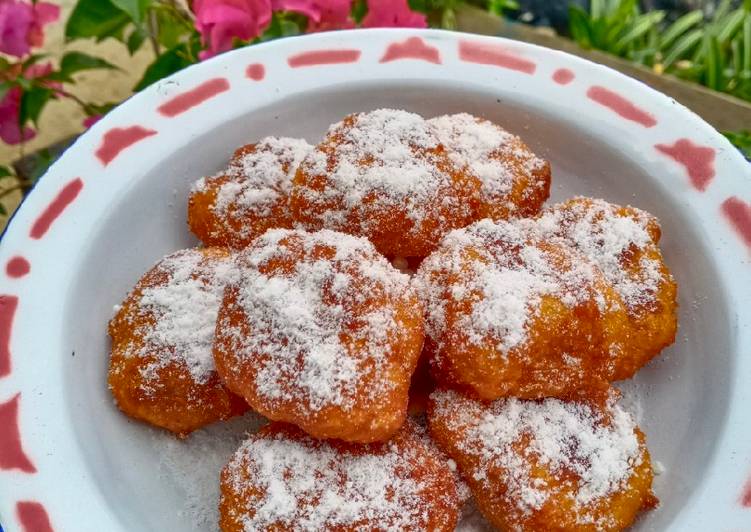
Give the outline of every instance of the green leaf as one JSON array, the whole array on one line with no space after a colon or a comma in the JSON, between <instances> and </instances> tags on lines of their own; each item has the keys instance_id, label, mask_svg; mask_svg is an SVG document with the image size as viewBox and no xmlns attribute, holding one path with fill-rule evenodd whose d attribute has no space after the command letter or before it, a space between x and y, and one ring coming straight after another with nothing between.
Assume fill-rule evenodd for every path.
<instances>
[{"instance_id":1,"label":"green leaf","mask_svg":"<svg viewBox=\"0 0 751 532\"><path fill-rule=\"evenodd\" d=\"M592 45L592 40L589 23L589 19L587 14L580 6L573 4L569 8L569 28L572 38L581 46L585 48L590 48Z\"/></svg>"},{"instance_id":2,"label":"green leaf","mask_svg":"<svg viewBox=\"0 0 751 532\"><path fill-rule=\"evenodd\" d=\"M126 45L130 54L133 55L141 46L147 37L147 34L144 30L136 28L130 34L126 42Z\"/></svg>"},{"instance_id":3,"label":"green leaf","mask_svg":"<svg viewBox=\"0 0 751 532\"><path fill-rule=\"evenodd\" d=\"M12 85L8 82L0 82L0 101L2 101L7 93L12 87Z\"/></svg>"},{"instance_id":4,"label":"green leaf","mask_svg":"<svg viewBox=\"0 0 751 532\"><path fill-rule=\"evenodd\" d=\"M367 5L366 0L355 0L354 4L352 8L352 17L355 23L359 25L367 14ZM418 9L413 8L414 11Z\"/></svg>"},{"instance_id":5,"label":"green leaf","mask_svg":"<svg viewBox=\"0 0 751 532\"><path fill-rule=\"evenodd\" d=\"M707 51L706 64L706 73L705 78L706 86L714 90L720 90L723 75L722 60L720 53L719 43L717 37L713 36L705 36L705 46Z\"/></svg>"},{"instance_id":6,"label":"green leaf","mask_svg":"<svg viewBox=\"0 0 751 532\"><path fill-rule=\"evenodd\" d=\"M0 178L10 177L15 175L15 173L11 171L11 169L10 168L6 166L0 165Z\"/></svg>"},{"instance_id":7,"label":"green leaf","mask_svg":"<svg viewBox=\"0 0 751 532\"><path fill-rule=\"evenodd\" d=\"M134 88L134 91L139 91L159 80L192 64L189 58L188 45L183 43L173 48L166 51L153 63L147 68L143 76Z\"/></svg>"},{"instance_id":8,"label":"green leaf","mask_svg":"<svg viewBox=\"0 0 751 532\"><path fill-rule=\"evenodd\" d=\"M101 69L117 69L119 68L103 59L99 58L80 52L72 51L64 54L60 64L60 72L67 76L71 75L84 70Z\"/></svg>"},{"instance_id":9,"label":"green leaf","mask_svg":"<svg viewBox=\"0 0 751 532\"><path fill-rule=\"evenodd\" d=\"M684 58L703 38L704 32L700 29L695 29L684 35L676 41L676 43L667 51L663 60L663 65L665 69L669 68L673 63Z\"/></svg>"},{"instance_id":10,"label":"green leaf","mask_svg":"<svg viewBox=\"0 0 751 532\"><path fill-rule=\"evenodd\" d=\"M98 42L108 37L117 37L130 22L130 17L124 12L111 3L110 0L78 0L78 1L66 24L65 32L66 39L87 38L95 38Z\"/></svg>"},{"instance_id":11,"label":"green leaf","mask_svg":"<svg viewBox=\"0 0 751 532\"><path fill-rule=\"evenodd\" d=\"M612 48L614 53L620 53L630 44L645 34L655 25L663 20L665 13L662 11L654 11L637 17L627 32L616 42Z\"/></svg>"},{"instance_id":12,"label":"green leaf","mask_svg":"<svg viewBox=\"0 0 751 532\"><path fill-rule=\"evenodd\" d=\"M148 8L149 0L110 0L113 5L128 15L133 22L140 24L143 20L143 18Z\"/></svg>"},{"instance_id":13,"label":"green leaf","mask_svg":"<svg viewBox=\"0 0 751 532\"><path fill-rule=\"evenodd\" d=\"M751 160L751 133L747 130L742 130L740 131L726 131L722 133L747 159Z\"/></svg>"},{"instance_id":14,"label":"green leaf","mask_svg":"<svg viewBox=\"0 0 751 532\"><path fill-rule=\"evenodd\" d=\"M603 17L605 13L603 4L601 0L591 0L590 5L590 15L592 19L598 19Z\"/></svg>"},{"instance_id":15,"label":"green leaf","mask_svg":"<svg viewBox=\"0 0 751 532\"><path fill-rule=\"evenodd\" d=\"M744 21L743 30L743 70L747 72L751 72L751 13L748 13Z\"/></svg>"},{"instance_id":16,"label":"green leaf","mask_svg":"<svg viewBox=\"0 0 751 532\"><path fill-rule=\"evenodd\" d=\"M50 54L33 54L23 61L22 67L24 71L29 67L46 57Z\"/></svg>"},{"instance_id":17,"label":"green leaf","mask_svg":"<svg viewBox=\"0 0 751 532\"><path fill-rule=\"evenodd\" d=\"M5 207L1 202L0 204L0 215L7 216L8 213Z\"/></svg>"},{"instance_id":18,"label":"green leaf","mask_svg":"<svg viewBox=\"0 0 751 532\"><path fill-rule=\"evenodd\" d=\"M662 35L660 48L665 51L675 40L697 24L703 21L703 12L700 10L696 10L686 14L679 18L666 29Z\"/></svg>"},{"instance_id":19,"label":"green leaf","mask_svg":"<svg viewBox=\"0 0 751 532\"><path fill-rule=\"evenodd\" d=\"M741 27L744 21L746 14L743 9L737 9L724 20L722 26L717 35L718 43L723 44L729 41Z\"/></svg>"},{"instance_id":20,"label":"green leaf","mask_svg":"<svg viewBox=\"0 0 751 532\"><path fill-rule=\"evenodd\" d=\"M52 89L36 86L22 92L19 114L19 124L22 128L30 121L36 126L38 126L38 119L44 107L54 95L54 91Z\"/></svg>"}]
</instances>

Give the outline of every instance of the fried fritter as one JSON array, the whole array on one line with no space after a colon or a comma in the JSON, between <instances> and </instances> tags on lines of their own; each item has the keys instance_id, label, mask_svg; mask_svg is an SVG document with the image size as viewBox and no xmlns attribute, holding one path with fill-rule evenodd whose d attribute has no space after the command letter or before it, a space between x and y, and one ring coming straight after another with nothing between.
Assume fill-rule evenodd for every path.
<instances>
[{"instance_id":1,"label":"fried fritter","mask_svg":"<svg viewBox=\"0 0 751 532\"><path fill-rule=\"evenodd\" d=\"M212 348L216 319L224 287L233 270L230 252L222 247L181 250L164 258L145 274L122 304L109 326L112 343L109 371L109 386L119 408L130 416L167 429L181 436L210 423L244 413L248 407L242 399L229 392L221 383L214 367Z\"/></svg>"},{"instance_id":2,"label":"fried fritter","mask_svg":"<svg viewBox=\"0 0 751 532\"><path fill-rule=\"evenodd\" d=\"M567 244L596 264L624 302L631 324L631 330L621 331L612 339L613 353L609 379L617 380L631 377L664 348L674 342L677 328L677 286L664 261L658 244L661 233L657 219L645 211L629 206L624 207L596 199L578 197L545 210L535 224L542 237Z\"/></svg>"},{"instance_id":3,"label":"fried fritter","mask_svg":"<svg viewBox=\"0 0 751 532\"><path fill-rule=\"evenodd\" d=\"M350 115L330 128L326 137L301 164L295 177L291 197L291 207L294 218L309 229L327 228L366 237L385 255L424 257L435 247L445 233L452 229L465 226L476 218L481 184L478 178L465 169L459 168L449 159L433 128L419 115L390 109L381 109L375 111Z\"/></svg>"},{"instance_id":4,"label":"fried fritter","mask_svg":"<svg viewBox=\"0 0 751 532\"><path fill-rule=\"evenodd\" d=\"M189 198L188 209L188 223L191 230L205 244L211 246L225 246L237 249L243 248L269 228L292 228L292 221L289 209L289 194L293 177L300 162L314 148L304 140L284 137L267 137L256 143L243 146L237 149L227 169L215 176L201 179L194 184Z\"/></svg>"},{"instance_id":5,"label":"fried fritter","mask_svg":"<svg viewBox=\"0 0 751 532\"><path fill-rule=\"evenodd\" d=\"M499 399L491 403L476 401L453 391L437 391L431 397L428 416L431 434L440 447L455 460L482 513L498 530L601 532L622 530L632 524L640 510L654 507L658 503L651 490L653 472L643 433L636 426L633 418L616 404L617 394L606 389L576 394L564 400L550 398L542 400Z\"/></svg>"},{"instance_id":6,"label":"fried fritter","mask_svg":"<svg viewBox=\"0 0 751 532\"><path fill-rule=\"evenodd\" d=\"M458 518L459 506L454 480L444 457L407 428L402 429L390 442L364 445L313 439L297 428L280 423L272 423L245 441L221 473L220 527L223 532L316 530L341 532L367 530L408 530L453 531Z\"/></svg>"},{"instance_id":7,"label":"fried fritter","mask_svg":"<svg viewBox=\"0 0 751 532\"><path fill-rule=\"evenodd\" d=\"M387 439L397 431L406 418L409 386L423 342L423 316L422 307L408 276L399 272L364 239L327 230L311 233L300 230L270 230L241 252L237 261L240 272L238 280L228 286L219 315L214 353L218 371L228 388L244 397L256 411L271 419L296 424L313 436L368 443Z\"/></svg>"},{"instance_id":8,"label":"fried fritter","mask_svg":"<svg viewBox=\"0 0 751 532\"><path fill-rule=\"evenodd\" d=\"M526 217L536 215L549 195L551 179L551 168L548 162L536 156L519 137L512 134L492 122L464 113L440 116L428 121L435 129L450 158L458 167L469 169L481 182L481 201L476 218L507 219L513 217Z\"/></svg>"},{"instance_id":9,"label":"fried fritter","mask_svg":"<svg viewBox=\"0 0 751 532\"><path fill-rule=\"evenodd\" d=\"M540 239L521 222L492 221L487 219L447 235L440 247L421 264L416 280L426 304L426 351L432 359L433 376L440 383L468 391L488 400L506 396L533 398L564 395L579 388L602 383L608 376L611 353L611 339L629 328L628 318L622 301L595 265L569 247Z\"/></svg>"}]
</instances>

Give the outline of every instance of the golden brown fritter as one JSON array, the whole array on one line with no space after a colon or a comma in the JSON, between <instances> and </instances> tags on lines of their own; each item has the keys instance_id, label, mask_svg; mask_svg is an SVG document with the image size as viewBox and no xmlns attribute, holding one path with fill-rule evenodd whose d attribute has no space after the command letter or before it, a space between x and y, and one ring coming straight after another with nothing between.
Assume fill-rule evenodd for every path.
<instances>
[{"instance_id":1,"label":"golden brown fritter","mask_svg":"<svg viewBox=\"0 0 751 532\"><path fill-rule=\"evenodd\" d=\"M551 168L548 162L536 156L519 137L512 134L490 121L464 113L440 116L429 120L429 124L434 127L451 160L461 168L465 168L478 177L481 183L480 204L476 218L507 219L513 217L527 217L536 215L549 195L551 179Z\"/></svg>"},{"instance_id":2,"label":"golden brown fritter","mask_svg":"<svg viewBox=\"0 0 751 532\"><path fill-rule=\"evenodd\" d=\"M363 445L313 439L297 428L280 423L272 423L245 441L221 473L220 527L223 532L316 530L341 532L367 530L408 530L453 531L457 522L459 507L454 480L443 455L406 427L387 443Z\"/></svg>"},{"instance_id":3,"label":"golden brown fritter","mask_svg":"<svg viewBox=\"0 0 751 532\"><path fill-rule=\"evenodd\" d=\"M237 249L243 248L269 228L292 228L292 221L289 209L289 195L292 179L300 162L314 148L304 140L284 137L266 137L257 143L245 145L237 149L227 169L217 175L199 180L192 188L188 205L188 223L191 230L205 244L211 246L225 246Z\"/></svg>"},{"instance_id":4,"label":"golden brown fritter","mask_svg":"<svg viewBox=\"0 0 751 532\"><path fill-rule=\"evenodd\" d=\"M330 128L326 137L300 165L293 184L291 206L294 218L309 229L327 228L366 237L385 255L424 257L435 247L445 233L454 228L465 226L476 218L479 204L480 183L477 177L452 163L434 131L421 116L403 111L381 109L375 111L350 115Z\"/></svg>"},{"instance_id":5,"label":"golden brown fritter","mask_svg":"<svg viewBox=\"0 0 751 532\"><path fill-rule=\"evenodd\" d=\"M311 233L300 230L270 230L243 251L237 261L240 273L238 280L228 286L219 315L214 353L218 371L228 388L246 399L255 410L271 419L296 424L314 437L360 442L385 441L397 431L406 417L409 385L423 342L423 310L408 276L397 271L365 239L327 230Z\"/></svg>"},{"instance_id":6,"label":"golden brown fritter","mask_svg":"<svg viewBox=\"0 0 751 532\"><path fill-rule=\"evenodd\" d=\"M582 387L598 384L608 377L607 369L611 362L611 339L628 328L628 319L621 300L599 270L583 256L566 246L540 239L521 221L513 223L486 219L447 235L439 248L422 263L417 275L417 284L426 303L426 351L432 357L433 375L439 383L469 391L487 400L508 396L535 398L564 395Z\"/></svg>"},{"instance_id":7,"label":"golden brown fritter","mask_svg":"<svg viewBox=\"0 0 751 532\"><path fill-rule=\"evenodd\" d=\"M478 508L498 530L596 532L623 530L632 524L640 510L654 507L658 501L651 492L653 473L644 436L631 417L616 404L616 394L606 389L576 394L564 400L550 398L541 400L501 399L488 403L472 400L454 391L437 391L431 397L428 416L431 434L440 447L453 459L469 485Z\"/></svg>"},{"instance_id":8,"label":"golden brown fritter","mask_svg":"<svg viewBox=\"0 0 751 532\"><path fill-rule=\"evenodd\" d=\"M212 422L243 413L248 405L240 398L229 392L221 383L214 367L212 349L215 323L225 283L232 271L230 252L222 248L203 248L179 251L164 258L145 274L122 304L109 326L112 343L109 371L109 386L120 409L130 416L167 429L181 436Z\"/></svg>"},{"instance_id":9,"label":"golden brown fritter","mask_svg":"<svg viewBox=\"0 0 751 532\"><path fill-rule=\"evenodd\" d=\"M577 197L545 210L535 223L542 237L567 244L596 264L624 302L631 323L630 331L618 331L613 340L614 349L609 379L616 380L631 377L664 348L674 342L677 326L677 286L664 261L658 245L661 233L657 219L648 213L630 206L624 207L596 199Z\"/></svg>"}]
</instances>

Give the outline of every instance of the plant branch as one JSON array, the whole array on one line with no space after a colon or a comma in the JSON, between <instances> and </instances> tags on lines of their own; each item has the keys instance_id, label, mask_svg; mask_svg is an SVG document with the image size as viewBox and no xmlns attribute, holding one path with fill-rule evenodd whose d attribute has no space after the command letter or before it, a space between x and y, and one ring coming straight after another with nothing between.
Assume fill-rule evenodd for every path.
<instances>
[{"instance_id":1,"label":"plant branch","mask_svg":"<svg viewBox=\"0 0 751 532\"><path fill-rule=\"evenodd\" d=\"M161 55L161 51L160 46L158 40L158 24L155 11L151 9L148 14L147 24L148 30L148 36L152 46L155 56L158 57Z\"/></svg>"}]
</instances>

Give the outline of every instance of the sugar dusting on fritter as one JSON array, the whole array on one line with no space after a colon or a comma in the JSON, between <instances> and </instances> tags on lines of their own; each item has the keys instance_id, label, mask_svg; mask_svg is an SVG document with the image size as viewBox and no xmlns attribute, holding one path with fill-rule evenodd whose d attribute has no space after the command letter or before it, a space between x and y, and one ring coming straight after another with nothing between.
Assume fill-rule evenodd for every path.
<instances>
[{"instance_id":1,"label":"sugar dusting on fritter","mask_svg":"<svg viewBox=\"0 0 751 532\"><path fill-rule=\"evenodd\" d=\"M349 216L354 212L359 213L357 218L366 230L374 223L381 223L373 213L404 212L414 222L413 229L415 233L420 231L420 224L427 219L439 217L438 210L449 205L459 218L471 216L472 206L456 199L451 175L445 170L450 164L447 158L439 158L435 153L441 146L433 128L419 115L400 110L380 109L372 112L356 114L351 128L341 121L329 128L329 139L305 159L301 167L311 175L325 176L329 184L324 192L307 189L299 190L311 205L338 205L333 209L328 208L320 214L327 228L341 229L347 226ZM327 167L332 160L336 162L332 168Z\"/></svg>"},{"instance_id":2,"label":"sugar dusting on fritter","mask_svg":"<svg viewBox=\"0 0 751 532\"><path fill-rule=\"evenodd\" d=\"M352 407L358 394L366 393L373 397L384 392L379 386L389 386L389 379L375 378L391 360L393 346L403 326L395 320L393 305L383 302L400 300L409 294L409 277L397 271L364 239L326 230L314 233L286 230L270 230L261 237L240 257L239 301L253 335L244 336L227 324L221 324L232 336L237 357L254 357L262 366L255 379L257 392L269 402L305 404L315 411L333 405L347 409ZM284 273L277 271L269 275L262 273L267 266L279 261L291 264ZM373 381L371 389L363 390L365 379ZM316 256L320 249L327 249L331 252ZM353 307L358 307L361 315L352 314ZM301 249L307 259L298 260Z\"/></svg>"},{"instance_id":3,"label":"sugar dusting on fritter","mask_svg":"<svg viewBox=\"0 0 751 532\"><path fill-rule=\"evenodd\" d=\"M477 345L492 341L500 353L505 354L524 343L528 337L528 326L539 310L539 302L543 296L553 296L572 307L592 297L592 284L597 274L591 263L576 255L569 268L562 268L549 253L539 247L539 240L530 237L529 231L520 224L486 219L463 229L453 231L445 237L438 251L424 261L418 281L423 291L427 306L426 333L435 339L440 339L446 326L446 305L457 305L464 300L472 300L472 311L463 314L461 323L455 325L467 334L470 341Z\"/></svg>"},{"instance_id":4,"label":"sugar dusting on fritter","mask_svg":"<svg viewBox=\"0 0 751 532\"><path fill-rule=\"evenodd\" d=\"M516 179L522 176L527 177L544 166L545 161L535 155L524 146L520 138L489 121L477 118L466 113L434 117L428 121L436 132L440 141L446 148L450 158L460 168L469 168L482 182L482 191L487 201L505 201L505 196L510 193Z\"/></svg>"},{"instance_id":5,"label":"sugar dusting on fritter","mask_svg":"<svg viewBox=\"0 0 751 532\"><path fill-rule=\"evenodd\" d=\"M261 437L253 436L242 444L228 465L230 482L236 492L242 492L247 477L261 491L246 504L250 509L243 518L244 530L265 530L273 526L291 526L294 530L309 531L331 530L337 527L392 530L423 530L434 510L424 498L433 480L427 469L422 469L418 476L413 473L424 452L418 446L392 442L371 447L365 452L336 448L329 443L304 436L292 439L282 432Z\"/></svg>"},{"instance_id":6,"label":"sugar dusting on fritter","mask_svg":"<svg viewBox=\"0 0 751 532\"><path fill-rule=\"evenodd\" d=\"M650 214L632 207L633 217L615 212L618 207L600 199L576 198L583 201L564 209L559 206L554 206L544 212L535 223L536 229L545 238L557 238L578 250L597 265L619 294L629 309L647 306L654 302L661 284L672 279L669 273L663 272L660 261L645 255L640 260L638 272L629 272L623 265L624 257L635 250L658 249L647 229L649 223L658 223Z\"/></svg>"},{"instance_id":7,"label":"sugar dusting on fritter","mask_svg":"<svg viewBox=\"0 0 751 532\"><path fill-rule=\"evenodd\" d=\"M536 462L556 475L575 474L573 502L579 524L601 525L588 510L594 502L625 487L636 467L641 464L642 457L632 417L618 406L613 396L607 403L605 413L587 403L554 399L527 401L511 398L498 400L486 405L465 397L455 391L440 391L433 394L436 411L435 415L448 423L448 430L462 435L461 451L477 458L480 466L469 474L484 489L492 489L494 481L487 476L488 471L500 472L502 482L508 488L504 499L524 515L540 509L559 488L549 485L531 469ZM519 442L526 438L528 443L520 448Z\"/></svg>"},{"instance_id":8,"label":"sugar dusting on fritter","mask_svg":"<svg viewBox=\"0 0 751 532\"><path fill-rule=\"evenodd\" d=\"M175 363L185 366L196 383L205 383L215 370L212 349L216 320L225 284L230 278L234 270L231 257L206 259L199 249L187 249L171 254L158 263L157 269L168 277L165 283L143 289L139 301L139 308L142 315L149 317L150 326L144 328L144 347L139 350L131 349L125 351L126 356L156 356L156 360L141 370L147 388L156 375L156 370L168 364Z\"/></svg>"}]
</instances>

